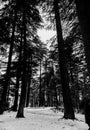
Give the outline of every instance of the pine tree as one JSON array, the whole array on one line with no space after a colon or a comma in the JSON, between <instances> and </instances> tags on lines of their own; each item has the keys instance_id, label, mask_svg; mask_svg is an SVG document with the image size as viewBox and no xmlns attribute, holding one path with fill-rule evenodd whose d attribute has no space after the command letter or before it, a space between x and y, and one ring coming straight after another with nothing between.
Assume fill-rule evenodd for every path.
<instances>
[{"instance_id":1,"label":"pine tree","mask_svg":"<svg viewBox=\"0 0 90 130\"><path fill-rule=\"evenodd\" d=\"M14 13L14 17L12 25L12 30L11 41L9 53L8 62L7 68L5 76L5 82L4 83L2 95L0 103L1 107L0 106L0 111L1 115L6 108L7 100L7 93L10 82L10 71L12 56L13 51L14 39L15 28L17 16L17 11L15 8ZM5 14L5 13L4 12L4 14Z\"/></svg>"},{"instance_id":2,"label":"pine tree","mask_svg":"<svg viewBox=\"0 0 90 130\"><path fill-rule=\"evenodd\" d=\"M40 24L39 24L41 20L39 14L39 12L36 7L37 3L37 1L31 2L33 1L27 1L23 0L23 2L21 2L21 6L23 10L23 27L24 31L23 29L24 33L24 43L23 58L23 69L22 80L21 93L19 106L17 114L16 118L17 116L18 118L22 117L20 118L24 117L24 110L26 98L26 92L27 88L26 81L26 72L27 68L26 70L27 66L27 35L26 33L27 29L26 27L28 22L30 24L32 32L33 30L36 30L33 32L35 32ZM33 36L34 38L34 33ZM31 35L32 33L31 31Z\"/></svg>"},{"instance_id":3,"label":"pine tree","mask_svg":"<svg viewBox=\"0 0 90 130\"><path fill-rule=\"evenodd\" d=\"M16 81L15 92L15 96L14 103L12 107L13 112L14 111L17 111L18 106L18 102L19 90L20 81L21 75L21 68L22 64L21 66L22 60L22 27L21 29L21 37L19 49L19 57L17 63L18 61L17 65L16 74Z\"/></svg>"},{"instance_id":4,"label":"pine tree","mask_svg":"<svg viewBox=\"0 0 90 130\"><path fill-rule=\"evenodd\" d=\"M75 118L73 109L72 104L71 98L70 96L69 81L67 68L66 64L67 65L65 57L64 46L64 42L62 34L62 30L60 20L59 8L58 3L59 5L58 0L55 0L54 3L55 18L56 22L57 37L58 44L59 56L60 71L61 75L61 80L63 95L64 109L64 118L68 118L73 119Z\"/></svg>"},{"instance_id":5,"label":"pine tree","mask_svg":"<svg viewBox=\"0 0 90 130\"><path fill-rule=\"evenodd\" d=\"M89 21L90 17L90 13L89 15L90 10L89 5L89 0L85 1L83 1L79 0L81 1L75 0L77 11L80 24L81 28L81 30L83 37L84 43L85 53L86 55L87 67L90 75L90 59L89 61L90 57L90 44L89 46L90 38L90 19Z\"/></svg>"}]
</instances>

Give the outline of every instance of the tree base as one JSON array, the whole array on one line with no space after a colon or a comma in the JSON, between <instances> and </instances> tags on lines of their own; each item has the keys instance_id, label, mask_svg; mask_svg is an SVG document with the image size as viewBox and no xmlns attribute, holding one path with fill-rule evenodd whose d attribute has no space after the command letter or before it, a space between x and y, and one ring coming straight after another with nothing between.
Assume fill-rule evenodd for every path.
<instances>
[{"instance_id":1,"label":"tree base","mask_svg":"<svg viewBox=\"0 0 90 130\"><path fill-rule=\"evenodd\" d=\"M4 105L3 107L2 102L0 102L0 114L3 114L4 112Z\"/></svg>"},{"instance_id":2,"label":"tree base","mask_svg":"<svg viewBox=\"0 0 90 130\"><path fill-rule=\"evenodd\" d=\"M18 114L17 113L16 118L25 118L23 114Z\"/></svg>"},{"instance_id":3,"label":"tree base","mask_svg":"<svg viewBox=\"0 0 90 130\"><path fill-rule=\"evenodd\" d=\"M16 117L17 118L25 118L23 112L24 111L18 111Z\"/></svg>"},{"instance_id":4,"label":"tree base","mask_svg":"<svg viewBox=\"0 0 90 130\"><path fill-rule=\"evenodd\" d=\"M65 119L70 119L74 120L75 118L75 116L74 115L66 114L62 117Z\"/></svg>"},{"instance_id":5,"label":"tree base","mask_svg":"<svg viewBox=\"0 0 90 130\"><path fill-rule=\"evenodd\" d=\"M0 114L1 116L4 112L4 110L3 112L0 108Z\"/></svg>"}]
</instances>

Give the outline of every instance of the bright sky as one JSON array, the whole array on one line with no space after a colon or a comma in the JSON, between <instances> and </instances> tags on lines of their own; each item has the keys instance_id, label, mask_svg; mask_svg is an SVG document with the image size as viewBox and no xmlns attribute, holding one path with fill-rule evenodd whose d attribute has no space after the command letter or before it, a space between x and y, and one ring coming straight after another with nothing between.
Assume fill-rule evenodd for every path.
<instances>
[{"instance_id":1,"label":"bright sky","mask_svg":"<svg viewBox=\"0 0 90 130\"><path fill-rule=\"evenodd\" d=\"M47 39L48 40L55 35L55 31L51 30L40 29L39 31L38 29L38 34L40 37L42 42L46 43Z\"/></svg>"}]
</instances>

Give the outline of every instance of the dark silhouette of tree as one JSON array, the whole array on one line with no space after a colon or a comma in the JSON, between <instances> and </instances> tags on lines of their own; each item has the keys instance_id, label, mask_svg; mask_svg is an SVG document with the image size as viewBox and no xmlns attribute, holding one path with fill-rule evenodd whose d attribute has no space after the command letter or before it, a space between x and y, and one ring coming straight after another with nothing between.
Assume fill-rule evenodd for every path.
<instances>
[{"instance_id":1,"label":"dark silhouette of tree","mask_svg":"<svg viewBox=\"0 0 90 130\"><path fill-rule=\"evenodd\" d=\"M84 45L86 57L87 67L90 75L90 59L89 61L90 57L90 44L89 46L90 38L90 16L89 12L90 12L89 4L89 0L85 1L83 1L79 0L81 1L75 0L76 6L77 11L80 24L81 28L81 32L83 37L84 43ZM71 1L72 3L72 0Z\"/></svg>"},{"instance_id":2,"label":"dark silhouette of tree","mask_svg":"<svg viewBox=\"0 0 90 130\"><path fill-rule=\"evenodd\" d=\"M62 34L62 31L60 19L59 8L58 4L59 4L58 0L55 0L54 3L55 18L56 22L57 39L58 43L59 57L60 70L61 76L61 80L63 95L64 109L64 118L68 118L73 119L75 118L73 108L71 99L70 95L69 82L67 67L66 64L67 66L65 55L64 46L64 42Z\"/></svg>"},{"instance_id":3,"label":"dark silhouette of tree","mask_svg":"<svg viewBox=\"0 0 90 130\"><path fill-rule=\"evenodd\" d=\"M40 79L39 92L39 106L42 106L42 102L41 91L41 67L42 63L40 58Z\"/></svg>"},{"instance_id":4,"label":"dark silhouette of tree","mask_svg":"<svg viewBox=\"0 0 90 130\"><path fill-rule=\"evenodd\" d=\"M21 66L22 60L22 28L21 31L21 37L19 49L19 56L17 65L16 74L16 81L15 92L15 96L14 103L12 107L13 112L14 111L17 111L18 105L19 89L20 82L21 74L21 68L22 64Z\"/></svg>"},{"instance_id":5,"label":"dark silhouette of tree","mask_svg":"<svg viewBox=\"0 0 90 130\"><path fill-rule=\"evenodd\" d=\"M24 7L23 14L23 20L24 34L24 48L23 61L23 71L22 80L21 93L20 102L18 111L17 116L18 117L24 117L24 116L23 113L24 115L23 111L25 106L26 92L26 67L27 63L26 65L27 58L26 45L26 14L25 10L26 12L26 7Z\"/></svg>"},{"instance_id":6,"label":"dark silhouette of tree","mask_svg":"<svg viewBox=\"0 0 90 130\"><path fill-rule=\"evenodd\" d=\"M2 115L3 111L7 108L5 108L7 103L7 93L10 82L10 71L12 56L13 51L14 39L15 28L17 16L17 11L18 10L14 9L14 16L12 26L12 32L11 39L10 43L11 41L10 47L8 61L7 68L5 76L5 82L4 83L2 95L0 103L1 107L0 108L0 112ZM5 12L4 11L4 13L5 13Z\"/></svg>"},{"instance_id":7,"label":"dark silhouette of tree","mask_svg":"<svg viewBox=\"0 0 90 130\"><path fill-rule=\"evenodd\" d=\"M23 69L22 80L21 93L19 106L18 110L17 115L16 117L21 118L19 117L24 117L24 110L26 98L26 91L27 87L26 82L26 72L27 68L26 70L27 66L27 37L26 32L27 28L26 27L27 23L29 23L31 27L31 29L37 31L37 27L38 28L40 24L39 24L41 20L39 14L39 12L36 7L37 3L37 1L32 1L34 2L30 1L27 1L23 0L23 2L21 2L21 6L23 10L23 27L24 31L23 29L24 33L24 43L23 58ZM35 37L34 34L33 36ZM28 21L29 20L31 21Z\"/></svg>"},{"instance_id":8,"label":"dark silhouette of tree","mask_svg":"<svg viewBox=\"0 0 90 130\"><path fill-rule=\"evenodd\" d=\"M32 64L33 66L32 61L32 55L31 53L30 60L27 62L29 62L27 66L27 70L28 74L27 79L27 89L26 102L26 107L29 107L30 101L30 88L32 77Z\"/></svg>"},{"instance_id":9,"label":"dark silhouette of tree","mask_svg":"<svg viewBox=\"0 0 90 130\"><path fill-rule=\"evenodd\" d=\"M28 62L28 58L29 58L26 54L30 52L27 52L28 45L30 47L30 41L32 45L33 41L36 45L36 42L38 46L39 42L38 44L39 41L37 35L36 36L37 29L40 25L39 23L41 20L39 15L39 11L37 10L36 6L38 3L38 1L34 1L32 2L28 0L28 1L23 0L22 2L19 0L20 1L15 0L17 1L9 1L4 10L3 16L5 13L5 17L7 13L8 10L8 14L10 13L10 19L12 23L9 23L9 30L12 31L11 41L11 45L9 61L9 70L7 67L8 72L8 76L7 81L8 79L7 85L6 87L4 83L5 88L3 90L2 96L1 100L3 100L3 96L5 96L4 99L7 97L7 92L9 89L10 81L12 74L14 79L16 75L16 88L15 88L17 91L15 93L15 102L14 102L15 107L14 111L17 107L18 98L17 100L18 94L18 90L20 84L21 86L21 98L20 103L21 101L21 107L18 111L22 113L21 108L23 110L26 99L26 87L28 86L26 82L27 82L27 76L26 72L28 68L27 66ZM16 44L14 50L20 47L22 48L22 61L20 61L21 57L20 50L17 53L19 54L18 63L15 63L19 66L17 67L12 65L14 67L11 73L10 69L11 70L11 62L13 50L14 43ZM3 104L1 101L2 107L0 108L2 108L1 112L2 114L5 109L3 106L4 103L6 105L5 99ZM18 47L17 42L18 44L20 43L16 41L18 40L19 42L21 38L22 39L22 43L21 47L20 44ZM21 26L22 28L22 36L20 36L21 31L20 30ZM19 112L18 116L21 115L23 118L23 114L21 114ZM29 30L26 26L27 26L27 22L29 26ZM29 37L28 39L29 35L31 38L28 42ZM19 85L19 83L20 79L21 81ZM14 10L14 11L11 10L15 9ZM8 18L9 16L9 15L7 16ZM20 64L21 66L21 68L20 68ZM8 23L7 20L6 22ZM11 36L11 31L10 34ZM26 43L28 43L29 41L29 44ZM22 97L23 94L23 99ZM22 63L19 63L20 62ZM19 72L20 71L22 72ZM7 76L7 73L6 74Z\"/></svg>"}]
</instances>

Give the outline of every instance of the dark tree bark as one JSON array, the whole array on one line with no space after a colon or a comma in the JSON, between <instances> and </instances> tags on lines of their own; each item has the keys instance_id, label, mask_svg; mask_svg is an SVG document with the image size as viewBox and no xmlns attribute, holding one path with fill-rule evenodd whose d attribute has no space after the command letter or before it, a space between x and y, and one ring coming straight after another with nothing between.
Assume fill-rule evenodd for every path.
<instances>
[{"instance_id":1,"label":"dark tree bark","mask_svg":"<svg viewBox=\"0 0 90 130\"><path fill-rule=\"evenodd\" d=\"M50 102L49 89L49 82L47 69L47 60L45 58L45 69L44 67L46 75L45 80L45 88L44 86L45 94L45 98L46 96L45 101L45 106L50 106Z\"/></svg>"},{"instance_id":2,"label":"dark tree bark","mask_svg":"<svg viewBox=\"0 0 90 130\"><path fill-rule=\"evenodd\" d=\"M26 103L26 107L29 107L30 99L30 86L31 82L31 78L30 76L30 80L27 84L27 94Z\"/></svg>"},{"instance_id":3,"label":"dark tree bark","mask_svg":"<svg viewBox=\"0 0 90 130\"><path fill-rule=\"evenodd\" d=\"M90 3L89 5L90 1L88 0L75 0L77 11L78 15L81 28L82 36L83 34L84 45L86 57L87 66L89 74L90 76Z\"/></svg>"},{"instance_id":4,"label":"dark tree bark","mask_svg":"<svg viewBox=\"0 0 90 130\"><path fill-rule=\"evenodd\" d=\"M54 94L55 100L55 105L58 109L58 103L57 92L56 83L54 87L56 88L54 88L55 90L55 96Z\"/></svg>"},{"instance_id":5,"label":"dark tree bark","mask_svg":"<svg viewBox=\"0 0 90 130\"><path fill-rule=\"evenodd\" d=\"M32 53L31 55L30 62L28 64L28 68L26 69L28 69L27 73L28 71L27 82L27 89L26 102L26 107L28 107L30 102L30 87L32 75Z\"/></svg>"},{"instance_id":6,"label":"dark tree bark","mask_svg":"<svg viewBox=\"0 0 90 130\"><path fill-rule=\"evenodd\" d=\"M3 90L0 103L0 114L2 114L6 108L7 104L7 92L9 88L10 82L10 75L11 63L13 50L14 40L15 27L17 18L17 10L15 10L15 14L13 22L13 26L12 31L11 41L9 53L8 62L6 73L5 78L5 82L3 88Z\"/></svg>"},{"instance_id":7,"label":"dark tree bark","mask_svg":"<svg viewBox=\"0 0 90 130\"><path fill-rule=\"evenodd\" d=\"M41 87L41 59L40 61L40 79L39 92L39 106L42 106L42 100Z\"/></svg>"},{"instance_id":8,"label":"dark tree bark","mask_svg":"<svg viewBox=\"0 0 90 130\"><path fill-rule=\"evenodd\" d=\"M17 77L15 78L17 78L16 82L16 86L15 95L14 104L12 108L13 111L17 111L18 104L18 100L19 92L18 94L19 88L19 83L21 75L21 65L22 51L22 28L21 31L21 39L19 52L19 56L17 70Z\"/></svg>"},{"instance_id":9,"label":"dark tree bark","mask_svg":"<svg viewBox=\"0 0 90 130\"><path fill-rule=\"evenodd\" d=\"M19 118L23 118L24 116L24 110L26 98L26 69L27 65L26 60L27 62L27 57L26 44L26 12L24 7L23 11L24 9L23 14L23 20L24 34L24 48L23 61L23 69L22 80L21 93L19 106L18 111L16 117Z\"/></svg>"},{"instance_id":10,"label":"dark tree bark","mask_svg":"<svg viewBox=\"0 0 90 130\"><path fill-rule=\"evenodd\" d=\"M73 110L71 98L69 86L69 80L68 76L67 65L66 61L67 61L65 57L64 42L62 34L62 29L61 27L60 16L58 2L58 0L54 0L54 4L55 18L56 22L57 38L58 45L59 57L59 63L60 67L61 81L63 94L64 110L64 118L69 119L67 118L71 119L75 119L74 110Z\"/></svg>"}]
</instances>

